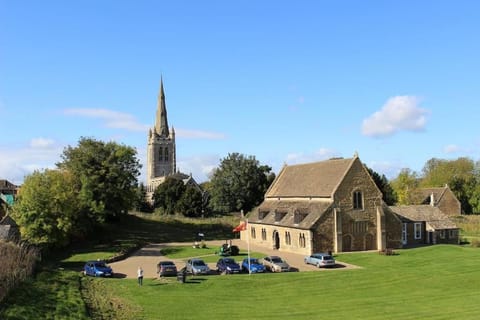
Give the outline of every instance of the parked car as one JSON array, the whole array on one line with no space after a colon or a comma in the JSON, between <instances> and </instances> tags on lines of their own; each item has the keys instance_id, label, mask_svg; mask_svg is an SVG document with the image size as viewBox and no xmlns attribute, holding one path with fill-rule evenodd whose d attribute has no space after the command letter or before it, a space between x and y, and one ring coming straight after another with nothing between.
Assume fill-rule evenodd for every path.
<instances>
[{"instance_id":1,"label":"parked car","mask_svg":"<svg viewBox=\"0 0 480 320\"><path fill-rule=\"evenodd\" d=\"M265 272L265 266L262 264L260 262L257 258L244 258L241 265L241 270L245 272L252 273L260 273Z\"/></svg>"},{"instance_id":2,"label":"parked car","mask_svg":"<svg viewBox=\"0 0 480 320\"><path fill-rule=\"evenodd\" d=\"M87 261L84 266L84 270L83 271L84 275L88 275L98 277L111 277L113 276L113 272L112 268L107 265L104 261Z\"/></svg>"},{"instance_id":3,"label":"parked car","mask_svg":"<svg viewBox=\"0 0 480 320\"><path fill-rule=\"evenodd\" d=\"M173 261L160 261L157 265L157 272L159 276L159 277L168 276L176 276L177 274L177 268Z\"/></svg>"},{"instance_id":4,"label":"parked car","mask_svg":"<svg viewBox=\"0 0 480 320\"><path fill-rule=\"evenodd\" d=\"M271 271L272 272L286 272L290 271L290 267L287 262L280 257L278 256L268 256L262 259L262 263L265 267L266 269Z\"/></svg>"},{"instance_id":5,"label":"parked car","mask_svg":"<svg viewBox=\"0 0 480 320\"><path fill-rule=\"evenodd\" d=\"M202 274L208 274L210 271L209 267L207 266L203 260L199 259L190 259L189 261L188 259L186 266L186 270L188 273L192 273L193 275Z\"/></svg>"},{"instance_id":6,"label":"parked car","mask_svg":"<svg viewBox=\"0 0 480 320\"><path fill-rule=\"evenodd\" d=\"M220 258L217 262L216 266L218 274L219 273L224 273L228 274L239 273L241 269L239 264L235 262L235 260L231 258Z\"/></svg>"},{"instance_id":7,"label":"parked car","mask_svg":"<svg viewBox=\"0 0 480 320\"><path fill-rule=\"evenodd\" d=\"M305 257L304 262L307 264L311 264L317 266L318 268L323 267L330 267L335 266L336 263L334 258L330 255L326 253L315 253L313 254Z\"/></svg>"}]
</instances>

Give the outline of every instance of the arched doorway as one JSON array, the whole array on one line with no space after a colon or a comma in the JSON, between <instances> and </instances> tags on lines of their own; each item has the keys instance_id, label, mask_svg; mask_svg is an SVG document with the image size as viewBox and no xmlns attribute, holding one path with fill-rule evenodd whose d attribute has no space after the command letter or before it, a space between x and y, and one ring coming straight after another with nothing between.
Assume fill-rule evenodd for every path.
<instances>
[{"instance_id":1,"label":"arched doorway","mask_svg":"<svg viewBox=\"0 0 480 320\"><path fill-rule=\"evenodd\" d=\"M277 250L280 248L280 239L278 231L275 230L273 233L274 249L278 249Z\"/></svg>"},{"instance_id":2,"label":"arched doorway","mask_svg":"<svg viewBox=\"0 0 480 320\"><path fill-rule=\"evenodd\" d=\"M352 236L350 235L344 235L342 238L342 250L343 252L347 252L352 251Z\"/></svg>"},{"instance_id":3,"label":"arched doorway","mask_svg":"<svg viewBox=\"0 0 480 320\"><path fill-rule=\"evenodd\" d=\"M366 234L365 237L365 250L375 250L376 248L374 240L374 236L371 234Z\"/></svg>"}]
</instances>

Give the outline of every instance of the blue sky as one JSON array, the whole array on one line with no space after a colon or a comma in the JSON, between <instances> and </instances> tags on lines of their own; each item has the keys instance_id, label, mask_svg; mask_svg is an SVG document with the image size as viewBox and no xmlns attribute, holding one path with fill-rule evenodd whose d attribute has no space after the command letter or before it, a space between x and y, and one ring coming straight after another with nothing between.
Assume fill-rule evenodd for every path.
<instances>
[{"instance_id":1,"label":"blue sky","mask_svg":"<svg viewBox=\"0 0 480 320\"><path fill-rule=\"evenodd\" d=\"M28 1L0 0L0 108L2 135L0 142L0 177L19 184L34 169L53 168L66 145L76 145L82 135L106 141L113 140L136 148L141 162L145 165L147 130L153 126L160 80L163 75L169 123L177 132L177 166L182 172L191 173L200 182L208 179L209 174L229 153L236 152L254 156L277 173L283 165L323 160L332 157L351 157L357 151L364 164L393 179L402 167L420 171L430 158L454 159L464 156L479 160L480 134L478 129L480 102L480 1L105 1Z\"/></svg>"}]
</instances>

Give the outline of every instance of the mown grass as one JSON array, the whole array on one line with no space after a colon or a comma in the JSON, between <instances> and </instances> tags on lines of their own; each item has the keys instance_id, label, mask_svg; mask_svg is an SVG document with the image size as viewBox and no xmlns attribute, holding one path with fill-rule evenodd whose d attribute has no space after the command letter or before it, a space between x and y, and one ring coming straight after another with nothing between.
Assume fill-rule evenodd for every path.
<instances>
[{"instance_id":1,"label":"mown grass","mask_svg":"<svg viewBox=\"0 0 480 320\"><path fill-rule=\"evenodd\" d=\"M189 276L185 284L177 283L174 279L169 281L148 278L140 288L134 280L110 280L108 286L115 296L130 301L142 309L134 319L259 319L325 319L329 318L346 319L452 319L477 319L480 311L480 296L478 292L480 255L478 249L458 246L440 245L400 251L396 256L382 256L375 253L356 253L339 255L337 259L359 265L360 269L336 269L308 272L296 272L280 274L267 274L219 276Z\"/></svg>"},{"instance_id":2,"label":"mown grass","mask_svg":"<svg viewBox=\"0 0 480 320\"><path fill-rule=\"evenodd\" d=\"M327 318L366 319L477 319L480 312L480 297L477 293L480 280L480 249L465 246L441 245L398 251L399 255L385 256L374 253L353 253L336 256L338 260L358 265L363 268L349 270L341 268L316 272L297 272L281 274L268 274L217 276L189 276L185 284L178 283L174 277L168 280L146 279L140 288L134 279L99 279L82 277L78 271L83 261L96 257L99 252L106 255L112 252L104 249L114 241L125 242L150 242L193 241L196 232L204 232L208 239L225 239L231 235L231 227L220 222L213 223L213 227L175 220L169 221L156 221L133 216L107 234L101 234L105 241L93 241L86 247L73 248L75 253L64 254L49 268L37 275L35 281L28 281L9 296L0 315L1 319L220 319L323 319ZM199 249L181 248L174 253L183 256L193 253L198 257ZM219 248L208 248L207 252L214 251Z\"/></svg>"},{"instance_id":3,"label":"mown grass","mask_svg":"<svg viewBox=\"0 0 480 320\"><path fill-rule=\"evenodd\" d=\"M258 319L322 319L326 318L365 319L477 319L480 311L480 297L478 293L480 253L478 249L458 246L440 245L400 251L396 256L382 256L375 253L356 253L339 255L338 259L361 266L361 269L337 269L315 272L221 276L202 276L188 277L185 284L146 278L144 286L139 287L134 280L110 280L108 286L114 295L142 308L136 319Z\"/></svg>"}]
</instances>

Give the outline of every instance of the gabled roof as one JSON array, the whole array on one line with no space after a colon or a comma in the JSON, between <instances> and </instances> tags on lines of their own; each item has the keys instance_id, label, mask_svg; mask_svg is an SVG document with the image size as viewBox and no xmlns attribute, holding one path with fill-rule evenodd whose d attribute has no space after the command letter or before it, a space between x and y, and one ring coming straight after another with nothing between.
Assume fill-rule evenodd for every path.
<instances>
[{"instance_id":1,"label":"gabled roof","mask_svg":"<svg viewBox=\"0 0 480 320\"><path fill-rule=\"evenodd\" d=\"M389 207L391 210L402 218L409 220L413 222L425 222L432 228L436 230L441 229L458 229L455 223L454 223L437 207L429 205L408 205L404 206L391 206Z\"/></svg>"},{"instance_id":2,"label":"gabled roof","mask_svg":"<svg viewBox=\"0 0 480 320\"><path fill-rule=\"evenodd\" d=\"M434 205L437 205L445 193L447 191L448 187L433 187L431 188L423 188L417 189L412 192L412 198L413 204L430 204L431 195L433 194L434 201Z\"/></svg>"},{"instance_id":3,"label":"gabled roof","mask_svg":"<svg viewBox=\"0 0 480 320\"><path fill-rule=\"evenodd\" d=\"M259 206L257 210L252 213L249 218L249 222L292 227L303 229L311 229L321 216L328 211L332 204L330 201L286 201L266 200ZM295 214L301 215L300 221L295 221ZM282 218L278 220L279 216Z\"/></svg>"},{"instance_id":4,"label":"gabled roof","mask_svg":"<svg viewBox=\"0 0 480 320\"><path fill-rule=\"evenodd\" d=\"M347 159L332 159L324 161L304 164L284 166L272 185L266 193L265 198L272 198L299 197L306 198L311 197L330 198L334 193L357 157Z\"/></svg>"}]
</instances>

